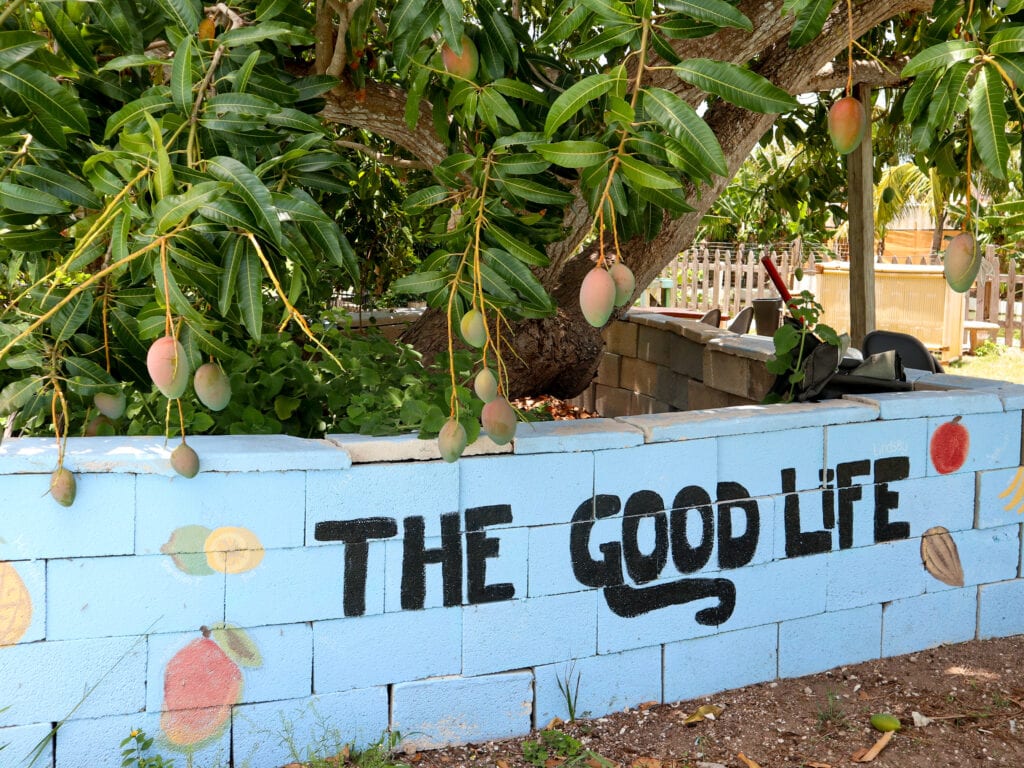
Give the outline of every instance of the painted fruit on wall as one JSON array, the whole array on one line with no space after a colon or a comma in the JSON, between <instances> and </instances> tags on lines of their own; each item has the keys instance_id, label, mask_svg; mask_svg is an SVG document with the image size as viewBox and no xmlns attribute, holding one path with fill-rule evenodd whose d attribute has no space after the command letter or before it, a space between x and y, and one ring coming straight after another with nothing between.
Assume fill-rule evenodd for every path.
<instances>
[{"instance_id":1,"label":"painted fruit on wall","mask_svg":"<svg viewBox=\"0 0 1024 768\"><path fill-rule=\"evenodd\" d=\"M33 610L31 596L23 581L11 563L7 562L0 562L0 648L17 643L23 637L31 622Z\"/></svg>"},{"instance_id":2,"label":"painted fruit on wall","mask_svg":"<svg viewBox=\"0 0 1024 768\"><path fill-rule=\"evenodd\" d=\"M930 457L934 467L941 474L946 474L954 472L961 468L965 462L969 451L970 443L970 436L968 431L961 422L961 416L940 425L932 435L929 448Z\"/></svg>"},{"instance_id":3,"label":"painted fruit on wall","mask_svg":"<svg viewBox=\"0 0 1024 768\"><path fill-rule=\"evenodd\" d=\"M176 653L167 665L164 672L164 697L161 715L161 728L165 739L172 747L186 751L191 750L219 736L230 721L231 707L240 701L243 687L243 675L237 663L210 637L211 631L204 626L203 637L194 640Z\"/></svg>"}]
</instances>

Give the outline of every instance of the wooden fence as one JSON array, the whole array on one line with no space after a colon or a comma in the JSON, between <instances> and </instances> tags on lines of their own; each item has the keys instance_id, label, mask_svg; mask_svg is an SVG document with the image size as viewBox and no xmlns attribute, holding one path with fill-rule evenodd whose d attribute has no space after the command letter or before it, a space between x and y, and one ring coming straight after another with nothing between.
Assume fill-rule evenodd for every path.
<instances>
[{"instance_id":1,"label":"wooden fence","mask_svg":"<svg viewBox=\"0 0 1024 768\"><path fill-rule=\"evenodd\" d=\"M834 251L808 248L797 241L769 246L720 243L697 243L686 249L663 270L659 278L652 282L640 300L641 305L671 307L703 312L717 307L727 314L734 314L753 299L778 296L759 260L769 254L792 291L807 290L815 292L815 261L846 260L847 254L841 242ZM965 319L991 322L999 325L998 337L1008 346L1024 346L1024 272L1010 258L1008 272L1001 273L994 247L988 246L978 278L965 300ZM921 264L941 264L941 255L933 253L899 257L878 257L878 263ZM797 278L798 268L804 272L802 279Z\"/></svg>"}]
</instances>

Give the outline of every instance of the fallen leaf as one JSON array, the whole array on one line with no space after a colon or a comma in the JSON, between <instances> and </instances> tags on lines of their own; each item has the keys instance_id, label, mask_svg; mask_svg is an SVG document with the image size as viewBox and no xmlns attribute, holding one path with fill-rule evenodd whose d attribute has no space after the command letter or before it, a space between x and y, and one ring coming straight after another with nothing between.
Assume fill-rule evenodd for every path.
<instances>
[{"instance_id":1,"label":"fallen leaf","mask_svg":"<svg viewBox=\"0 0 1024 768\"><path fill-rule=\"evenodd\" d=\"M833 768L831 764L821 762L813 761L803 763L802 768Z\"/></svg>"},{"instance_id":2,"label":"fallen leaf","mask_svg":"<svg viewBox=\"0 0 1024 768\"><path fill-rule=\"evenodd\" d=\"M590 757L585 760L584 763L588 768L609 768L609 762L604 762L594 757Z\"/></svg>"},{"instance_id":3,"label":"fallen leaf","mask_svg":"<svg viewBox=\"0 0 1024 768\"><path fill-rule=\"evenodd\" d=\"M712 704L707 704L701 706L691 714L684 719L684 724L689 725L699 723L706 719L715 720L724 710L723 708Z\"/></svg>"},{"instance_id":4,"label":"fallen leaf","mask_svg":"<svg viewBox=\"0 0 1024 768\"><path fill-rule=\"evenodd\" d=\"M921 543L921 557L927 571L934 577L940 581L951 586L964 587L964 574L957 547L948 529L941 526L936 526L927 530L922 534Z\"/></svg>"},{"instance_id":5,"label":"fallen leaf","mask_svg":"<svg viewBox=\"0 0 1024 768\"><path fill-rule=\"evenodd\" d=\"M561 765L565 762L565 758L559 757L553 757L546 760L544 764L545 768L556 768Z\"/></svg>"},{"instance_id":6,"label":"fallen leaf","mask_svg":"<svg viewBox=\"0 0 1024 768\"><path fill-rule=\"evenodd\" d=\"M500 758L496 760L496 768L510 768L510 765L507 760L503 759L504 758Z\"/></svg>"},{"instance_id":7,"label":"fallen leaf","mask_svg":"<svg viewBox=\"0 0 1024 768\"><path fill-rule=\"evenodd\" d=\"M738 753L738 758L745 764L747 768L762 768L759 764L750 758L746 757L743 752Z\"/></svg>"},{"instance_id":8,"label":"fallen leaf","mask_svg":"<svg viewBox=\"0 0 1024 768\"><path fill-rule=\"evenodd\" d=\"M662 761L659 759L651 757L639 757L631 763L632 768L662 768Z\"/></svg>"},{"instance_id":9,"label":"fallen leaf","mask_svg":"<svg viewBox=\"0 0 1024 768\"><path fill-rule=\"evenodd\" d=\"M861 748L856 750L851 757L852 762L860 762L862 757L868 753L868 748Z\"/></svg>"},{"instance_id":10,"label":"fallen leaf","mask_svg":"<svg viewBox=\"0 0 1024 768\"><path fill-rule=\"evenodd\" d=\"M641 711L645 711L657 706L661 703L657 701L647 701L639 704L637 708Z\"/></svg>"},{"instance_id":11,"label":"fallen leaf","mask_svg":"<svg viewBox=\"0 0 1024 768\"><path fill-rule=\"evenodd\" d=\"M556 716L542 729L545 730L552 730L557 728L563 725L564 721L560 718Z\"/></svg>"}]
</instances>

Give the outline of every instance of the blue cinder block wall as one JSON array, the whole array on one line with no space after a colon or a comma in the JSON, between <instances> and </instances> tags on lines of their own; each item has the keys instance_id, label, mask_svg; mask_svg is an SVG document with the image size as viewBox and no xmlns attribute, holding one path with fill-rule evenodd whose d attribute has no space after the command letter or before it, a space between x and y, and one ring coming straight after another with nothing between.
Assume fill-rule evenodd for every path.
<instances>
[{"instance_id":1,"label":"blue cinder block wall","mask_svg":"<svg viewBox=\"0 0 1024 768\"><path fill-rule=\"evenodd\" d=\"M567 713L560 686L578 684L577 711L597 715L649 701L671 701L951 642L1024 633L1022 388L974 382L974 388L867 396L813 405L746 406L709 411L520 426L514 445L448 464L430 458L431 446L412 437L372 439L338 435L319 442L285 437L190 438L203 468L194 480L175 476L167 462L171 446L152 438L71 439L65 464L78 476L78 500L65 509L46 494L57 447L44 439L13 439L0 446L0 746L0 764L14 766L63 721L37 765L64 768L120 766L119 740L141 727L167 757L192 753L195 765L277 768L315 748L322 756L350 742L365 746L390 728L420 747L519 735Z\"/></svg>"}]
</instances>

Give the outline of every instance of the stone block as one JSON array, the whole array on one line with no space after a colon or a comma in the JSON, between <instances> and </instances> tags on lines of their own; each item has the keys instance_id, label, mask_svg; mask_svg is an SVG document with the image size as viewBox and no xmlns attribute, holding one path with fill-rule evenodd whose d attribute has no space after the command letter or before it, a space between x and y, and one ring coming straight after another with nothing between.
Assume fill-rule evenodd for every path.
<instances>
[{"instance_id":1,"label":"stone block","mask_svg":"<svg viewBox=\"0 0 1024 768\"><path fill-rule=\"evenodd\" d=\"M704 345L685 337L680 336L675 339L672 349L669 367L676 372L700 381L704 380Z\"/></svg>"},{"instance_id":2,"label":"stone block","mask_svg":"<svg viewBox=\"0 0 1024 768\"><path fill-rule=\"evenodd\" d=\"M602 355L594 382L600 384L612 387L618 387L620 384L620 375L622 356L606 351Z\"/></svg>"},{"instance_id":3,"label":"stone block","mask_svg":"<svg viewBox=\"0 0 1024 768\"><path fill-rule=\"evenodd\" d=\"M757 405L758 403L750 399L712 388L697 380L691 378L688 382L687 402L689 410L708 410L741 405Z\"/></svg>"},{"instance_id":4,"label":"stone block","mask_svg":"<svg viewBox=\"0 0 1024 768\"><path fill-rule=\"evenodd\" d=\"M639 325L623 320L614 320L601 332L607 346L607 351L625 357L637 357Z\"/></svg>"},{"instance_id":5,"label":"stone block","mask_svg":"<svg viewBox=\"0 0 1024 768\"><path fill-rule=\"evenodd\" d=\"M620 386L637 394L652 396L655 391L658 374L658 366L652 363L633 358L624 358L621 365L620 378Z\"/></svg>"},{"instance_id":6,"label":"stone block","mask_svg":"<svg viewBox=\"0 0 1024 768\"><path fill-rule=\"evenodd\" d=\"M734 354L734 350L709 346L704 351L704 382L707 386L754 401L762 401L775 383L776 376L766 369L764 361Z\"/></svg>"},{"instance_id":7,"label":"stone block","mask_svg":"<svg viewBox=\"0 0 1024 768\"><path fill-rule=\"evenodd\" d=\"M613 417L633 415L635 407L635 397L632 391L616 387L608 387L597 383L595 387L595 411L604 417Z\"/></svg>"},{"instance_id":8,"label":"stone block","mask_svg":"<svg viewBox=\"0 0 1024 768\"><path fill-rule=\"evenodd\" d=\"M642 360L663 366L669 366L672 356L672 346L679 340L678 336L670 331L641 326L638 332L638 344L637 357Z\"/></svg>"}]
</instances>

